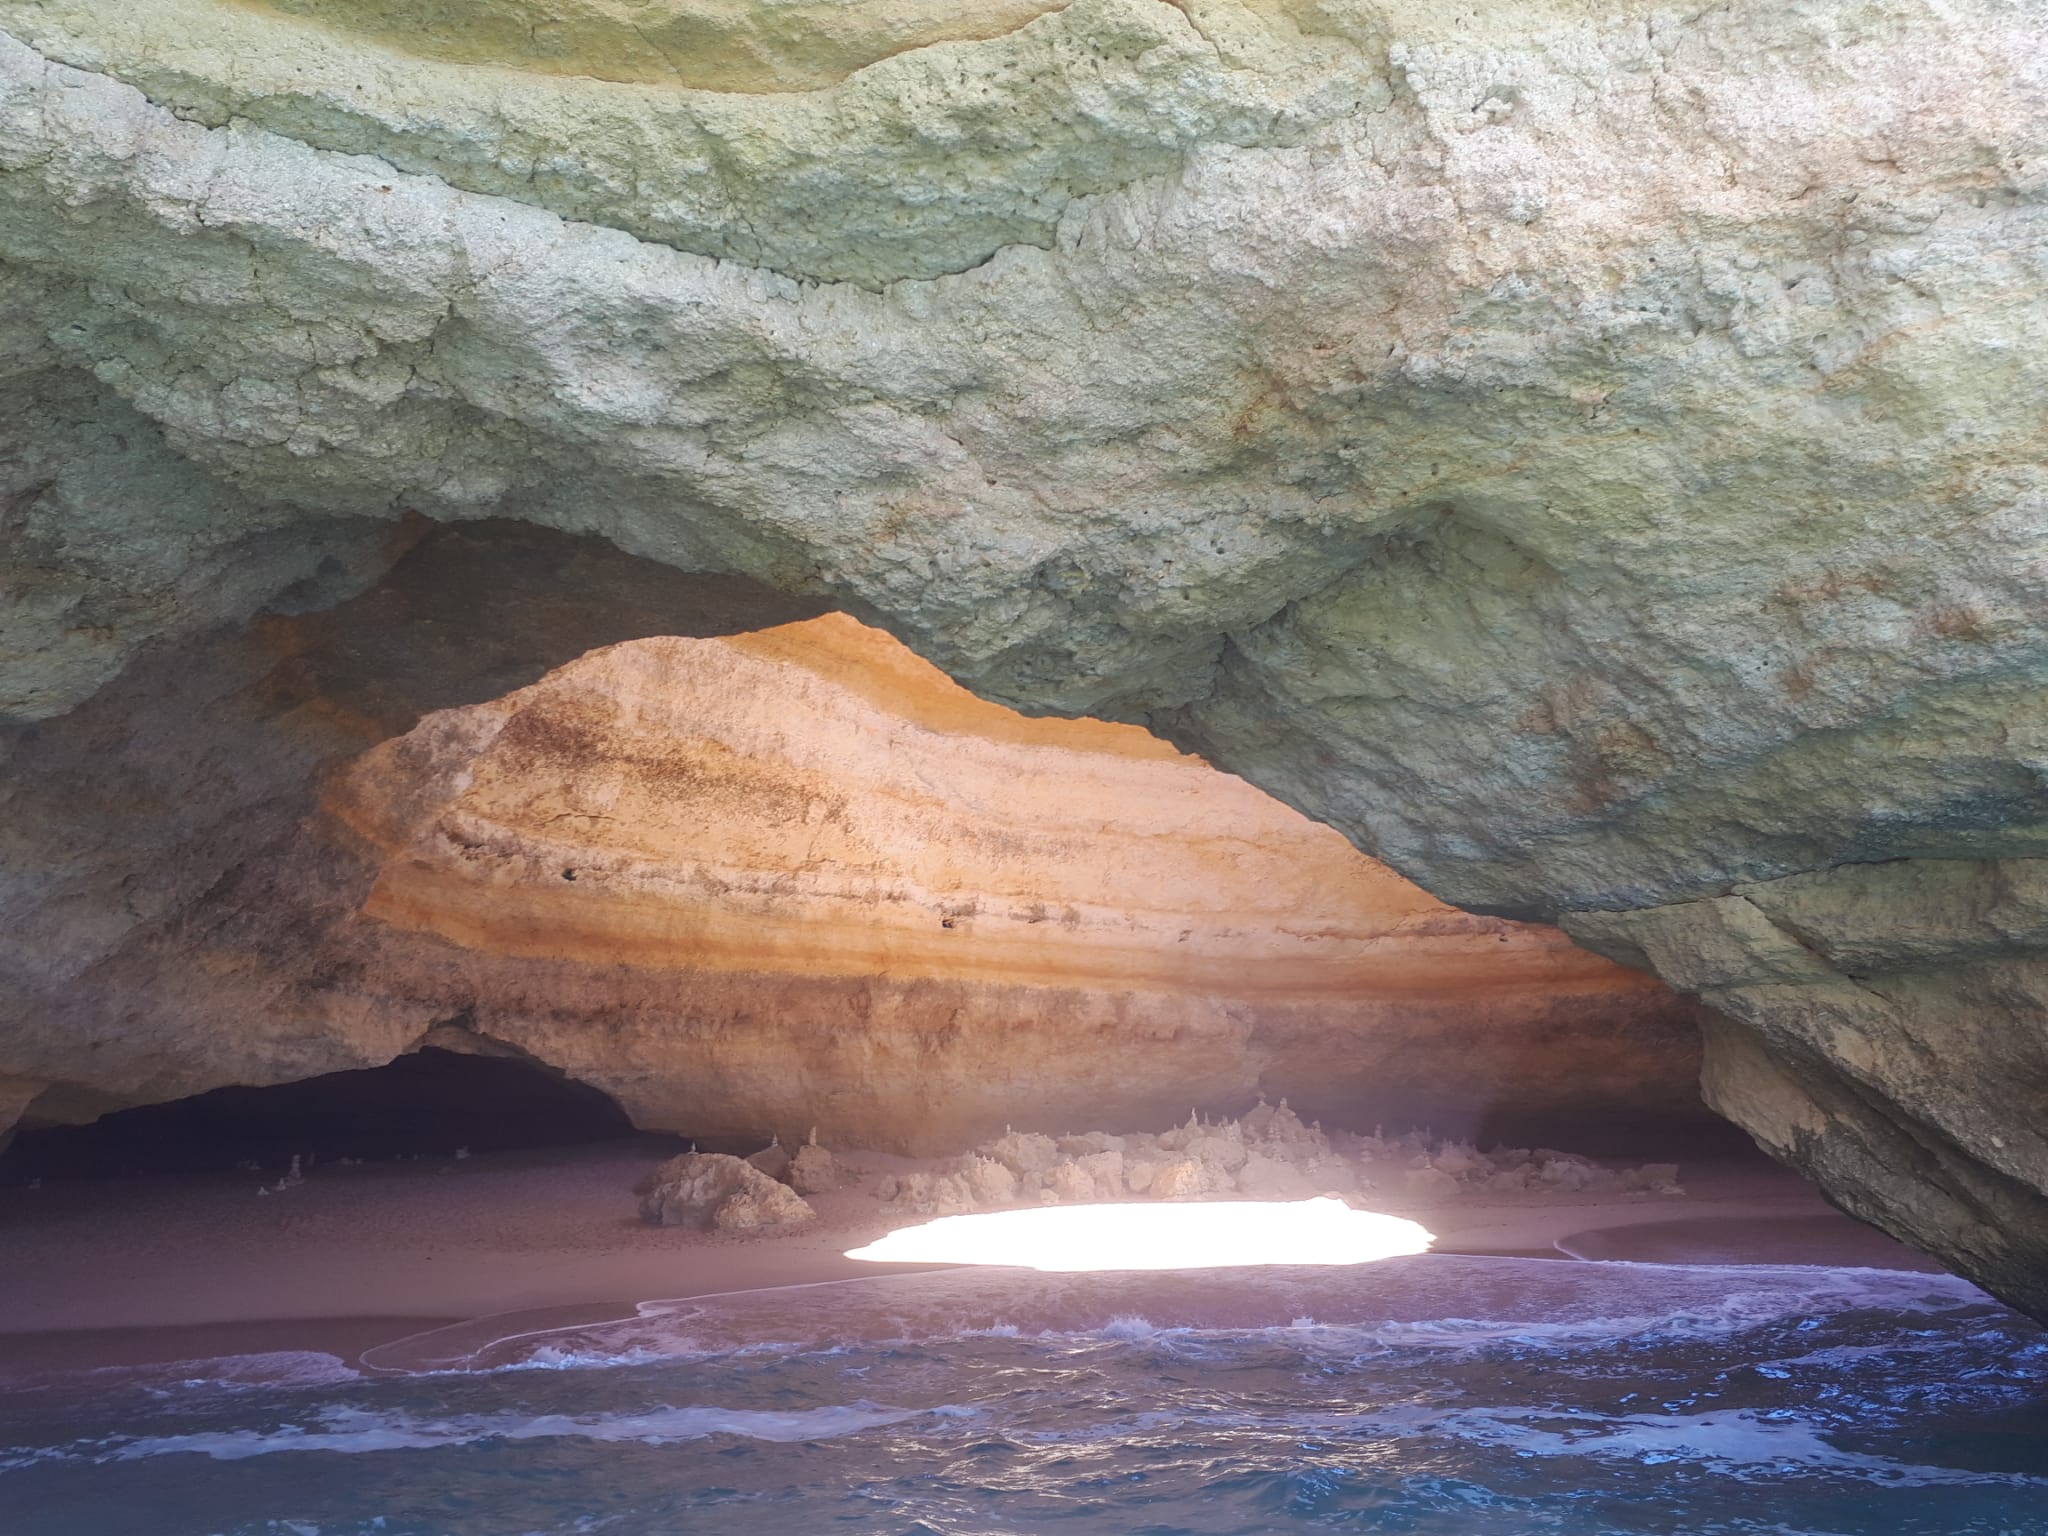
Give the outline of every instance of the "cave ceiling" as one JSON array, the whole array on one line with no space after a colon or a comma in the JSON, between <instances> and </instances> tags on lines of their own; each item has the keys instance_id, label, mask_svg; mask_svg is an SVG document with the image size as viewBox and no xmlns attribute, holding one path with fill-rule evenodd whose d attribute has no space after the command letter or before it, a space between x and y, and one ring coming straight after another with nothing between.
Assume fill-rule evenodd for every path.
<instances>
[{"instance_id":1,"label":"cave ceiling","mask_svg":"<svg viewBox=\"0 0 2048 1536\"><path fill-rule=\"evenodd\" d=\"M523 522L689 575L734 578L882 626L987 700L1139 723L1266 789L1461 909L1546 921L1709 1002L1708 1097L1841 1200L2038 1312L2048 1307L2048 1003L2032 892L2048 832L2043 776L2048 424L2048 59L2039 0L1634 5L1088 0L990 9L971 29L937 7L565 6L539 29L513 0L408 8L317 0L8 0L0 5L0 534L9 568L0 698L20 745L194 647L367 593L402 555L410 520Z\"/></svg>"}]
</instances>

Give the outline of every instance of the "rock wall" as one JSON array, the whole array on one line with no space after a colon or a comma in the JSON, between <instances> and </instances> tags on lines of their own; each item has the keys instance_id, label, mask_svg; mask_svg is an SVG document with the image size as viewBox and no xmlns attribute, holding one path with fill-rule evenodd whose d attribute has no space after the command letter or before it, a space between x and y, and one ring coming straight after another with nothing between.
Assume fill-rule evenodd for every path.
<instances>
[{"instance_id":1,"label":"rock wall","mask_svg":"<svg viewBox=\"0 0 2048 1536\"><path fill-rule=\"evenodd\" d=\"M0 695L21 718L51 718L107 686L129 656L248 613L293 584L327 601L376 576L375 518L507 516L588 534L681 570L737 572L880 621L981 695L1041 710L1142 720L1308 812L1463 909L1570 921L1618 957L1655 960L1665 931L1753 887L1895 862L1939 888L1942 867L2042 857L2048 324L2048 64L2035 0L1742 0L1697 11L1537 0L1473 7L1442 0L1078 0L1054 12L991 10L984 38L910 7L791 52L743 17L724 62L695 74L603 41L604 5L519 41L515 0L474 0L474 44L428 48L383 6L10 0L0 7L0 285L21 433L3 524L34 601L0 653ZM1805 983L1770 1021L1727 988L1727 1053L1809 1098L1801 1135L1723 1072L1722 1102L1843 1198L2037 1312L2048 1312L2048 1171L2014 1129L2039 1117L2032 1079L1989 1072L1973 1117L1937 1115L1890 1066L1861 1063ZM2043 1049L2032 984L1985 989L1974 1046L1988 1058ZM656 25L717 30L744 8L662 3ZM1895 972L1942 987L1955 969L1898 936ZM1874 1046L1911 1055L1896 1006ZM2022 933L2001 966L2041 964Z\"/></svg>"},{"instance_id":2,"label":"rock wall","mask_svg":"<svg viewBox=\"0 0 2048 1536\"><path fill-rule=\"evenodd\" d=\"M2048 938L2048 861L1956 859L1859 864L1734 887L1731 894L1637 912L1576 914L1570 928L1596 946L1631 957L1709 1003L1703 1083L1707 1099L1778 1155L1815 1171L1838 1204L2029 1298L2042 1281L2033 1239L2048 1216L2048 1122L2026 1107L2048 1104L2048 972L2039 956Z\"/></svg>"},{"instance_id":3,"label":"rock wall","mask_svg":"<svg viewBox=\"0 0 2048 1536\"><path fill-rule=\"evenodd\" d=\"M974 698L886 635L836 615L726 638L654 638L600 649L495 702L443 711L332 770L317 808L237 867L223 889L195 892L163 935L130 937L115 961L147 1026L103 1041L87 1072L64 1037L0 1040L5 1069L62 1084L27 1109L31 1117L165 1091L164 1057L181 1088L304 1075L310 1054L361 1065L422 1042L522 1054L610 1092L641 1126L718 1137L801 1140L812 1126L838 1145L951 1153L1007 1127L1060 1129L1102 1121L1171 1124L1191 1106L1242 1108L1265 1091L1346 1125L1429 1120L1451 1135L1534 1121L1650 1124L1696 1114L1697 1036L1690 1008L1648 979L1578 949L1556 931L1456 913L1358 853L1339 835L1130 726L1027 718Z\"/></svg>"},{"instance_id":4,"label":"rock wall","mask_svg":"<svg viewBox=\"0 0 2048 1536\"><path fill-rule=\"evenodd\" d=\"M305 999L347 990L353 960L321 944L359 905L374 871L357 853L317 834L318 791L329 774L430 711L533 682L557 656L645 634L717 634L787 621L816 609L733 577L709 581L625 556L603 541L490 522L434 530L416 522L383 529L385 575L339 605L214 630L145 659L63 716L0 731L0 1111L62 1122L236 1082L279 1082L388 1060L419 1036L415 1023L362 1008L329 1022Z\"/></svg>"}]
</instances>

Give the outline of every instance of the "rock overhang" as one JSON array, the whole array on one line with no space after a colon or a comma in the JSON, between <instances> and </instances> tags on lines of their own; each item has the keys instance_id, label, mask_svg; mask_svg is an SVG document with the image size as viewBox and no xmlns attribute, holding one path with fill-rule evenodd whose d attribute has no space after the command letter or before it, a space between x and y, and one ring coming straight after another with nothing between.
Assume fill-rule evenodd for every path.
<instances>
[{"instance_id":1,"label":"rock overhang","mask_svg":"<svg viewBox=\"0 0 2048 1536\"><path fill-rule=\"evenodd\" d=\"M497 512L587 532L686 569L737 570L880 619L979 691L1031 708L1140 718L1326 820L1461 906L1527 915L1598 911L1616 953L1645 953L1628 917L1842 865L2040 853L2044 444L2044 63L2031 6L1739 6L1693 15L1550 6L1387 6L1257 9L1080 1L994 38L919 46L803 91L751 95L420 58L281 15L171 1L117 9L53 2L0 9L14 32L0 137L0 247L27 366L80 401L59 423L39 382L19 414L55 468L24 469L7 516L39 548L46 635L10 657L26 714L59 712L156 635L237 617L293 581L336 596L380 558L356 526L411 506L445 518ZM126 483L88 473L112 439L73 429L127 411L152 467ZM177 476L232 527L145 516L151 489ZM223 50L224 29L267 28L290 44ZM80 533L145 530L113 559ZM241 578L209 606L191 595L222 568ZM289 546L316 526L331 548L315 562ZM2030 1112L2010 1081L1993 1117Z\"/></svg>"}]
</instances>

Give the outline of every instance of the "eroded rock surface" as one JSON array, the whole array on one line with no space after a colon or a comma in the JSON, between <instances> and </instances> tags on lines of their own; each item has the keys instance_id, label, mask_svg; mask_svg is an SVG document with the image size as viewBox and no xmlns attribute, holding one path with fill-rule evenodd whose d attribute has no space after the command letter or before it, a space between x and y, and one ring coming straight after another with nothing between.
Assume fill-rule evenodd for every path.
<instances>
[{"instance_id":1,"label":"eroded rock surface","mask_svg":"<svg viewBox=\"0 0 2048 1536\"><path fill-rule=\"evenodd\" d=\"M1012 1131L939 1166L881 1178L874 1192L902 1214L944 1216L1009 1206L1214 1198L1294 1201L1326 1194L1373 1204L1439 1203L1479 1191L1492 1198L1589 1192L1683 1196L1675 1163L1615 1169L1578 1155L1546 1149L1476 1146L1414 1130L1400 1135L1326 1133L1320 1123L1305 1124L1284 1099L1277 1106L1263 1101L1241 1118L1206 1121L1194 1115L1183 1125L1158 1133L1050 1135Z\"/></svg>"},{"instance_id":2,"label":"eroded rock surface","mask_svg":"<svg viewBox=\"0 0 2048 1536\"><path fill-rule=\"evenodd\" d=\"M418 1043L523 1054L607 1091L641 1127L724 1137L949 1154L1011 1124L1170 1123L1191 1104L1240 1108L1264 1090L1343 1121L1424 1118L1474 1136L1521 1122L1656 1121L1693 1113L1697 1045L1690 1007L1649 980L1575 947L1560 932L1449 910L1318 825L1132 726L1029 718L974 698L886 635L835 615L723 638L661 638L606 647L494 702L430 714L411 730L327 770L317 807L293 799L170 849L146 920L122 904L139 889L76 876L37 916L36 951L16 959L22 1024L0 1038L0 1069L49 1083L27 1112L64 1120L127 1101L378 1062ZM229 702L264 701L254 722L226 710L196 719L175 696L154 760L254 744L285 755L307 716L347 740L376 680L408 679L416 701L432 677L405 656L404 622L353 639L383 656L365 677L310 644ZM74 756L41 780L42 835L60 847L105 806ZM388 589L449 552L434 544L361 599L299 625L403 615ZM697 597L696 619L712 630L762 606ZM627 569L611 571L610 623L647 622L624 608ZM198 778L157 788L174 807L204 796ZM489 653L472 630L451 652L473 665ZM49 751L94 705L40 733ZM137 844L177 830L139 817ZM110 997L128 1010L123 1029L103 1024ZM435 657L456 638L428 624ZM304 672L335 690L307 698Z\"/></svg>"},{"instance_id":3,"label":"eroded rock surface","mask_svg":"<svg viewBox=\"0 0 2048 1536\"><path fill-rule=\"evenodd\" d=\"M1954 1262L2038 1311L2048 1304L2048 1280L2035 1239L2048 1221L2048 1004L2048 861L1909 860L1849 866L1735 887L1731 894L1625 914L1581 914L1568 921L1574 933L1611 952L1629 954L1711 1004L1703 1085L1708 1099L1781 1157L1814 1171L1840 1206Z\"/></svg>"},{"instance_id":4,"label":"eroded rock surface","mask_svg":"<svg viewBox=\"0 0 2048 1536\"><path fill-rule=\"evenodd\" d=\"M737 1156L687 1152L663 1164L650 1175L640 1201L642 1218L652 1225L679 1226L733 1233L750 1233L788 1227L814 1220L817 1212L791 1188Z\"/></svg>"},{"instance_id":5,"label":"eroded rock surface","mask_svg":"<svg viewBox=\"0 0 2048 1536\"><path fill-rule=\"evenodd\" d=\"M635 635L726 632L785 621L815 608L750 583L699 578L623 554L606 542L496 521L439 529L416 522L384 529L383 578L345 603L298 615L277 614L156 653L62 717L0 731L0 1020L0 1108L23 1108L36 1120L64 1122L234 1083L275 1083L384 1062L416 1042L464 1048L481 1038L454 1028L425 1041L415 1017L346 1003L329 1018L318 999L346 993L370 958L358 946L322 944L359 907L375 869L311 821L325 777L376 743L410 728L423 713L532 682L556 657Z\"/></svg>"},{"instance_id":6,"label":"eroded rock surface","mask_svg":"<svg viewBox=\"0 0 2048 1536\"><path fill-rule=\"evenodd\" d=\"M0 278L22 440L0 521L35 621L8 629L0 699L45 718L102 689L137 648L246 614L285 587L324 602L375 576L368 518L501 514L586 532L683 569L739 572L876 617L981 694L1041 709L1142 719L1311 813L1458 906L1523 918L1584 912L1614 953L1654 959L1678 909L1853 866L2028 860L2043 848L2048 302L2048 57L2033 0L1746 0L1691 12L1636 5L1078 0L981 38L853 30L833 58L783 59L746 40L728 81L632 66L610 81L556 71L594 32L446 57L333 22L335 5L11 0L0 9ZM2048 1189L2018 1127L2039 1121L2039 1078L1987 1071L1973 1117L1942 1112L1892 1066L1860 1064L1813 977L1771 981L1785 1014L1732 997L1720 1101L1851 1204L2042 1313ZM2037 1060L2044 1032L2029 983L1972 990L1973 1051ZM1941 987L1960 964L1896 943L1886 974ZM1737 1078L1801 1085L1800 1137ZM1857 1037L1911 1056L1898 1004ZM2022 933L1998 964L2031 975L2037 952ZM520 7L475 0L480 39Z\"/></svg>"}]
</instances>

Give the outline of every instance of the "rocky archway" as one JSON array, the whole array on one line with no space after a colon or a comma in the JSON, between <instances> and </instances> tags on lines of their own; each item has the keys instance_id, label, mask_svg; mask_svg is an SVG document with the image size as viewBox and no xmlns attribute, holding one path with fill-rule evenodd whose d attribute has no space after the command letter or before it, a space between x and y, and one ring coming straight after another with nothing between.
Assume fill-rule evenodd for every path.
<instances>
[{"instance_id":1,"label":"rocky archway","mask_svg":"<svg viewBox=\"0 0 2048 1536\"><path fill-rule=\"evenodd\" d=\"M290 586L312 607L371 580L398 509L597 531L653 563L737 573L886 623L979 694L1037 710L1140 720L1277 794L1466 910L1550 919L1714 1002L1716 1100L1838 1197L2037 1313L2048 1311L2047 1028L2034 873L2043 849L2045 357L2043 51L2025 6L1736 3L1681 17L1526 1L1489 7L1081 0L994 37L907 48L812 91L670 88L391 54L276 7L59 0L9 12L0 58L0 290L16 436L0 527L26 598L10 621L1 698L23 719L55 719L76 762L207 670L146 649L244 619ZM101 960L89 983L124 1023L119 936L166 909L85 847L149 836L144 783L47 875L32 801L8 827L29 878L20 1019L75 1043L62 949L37 939L77 892ZM245 808L263 797L223 760L212 803ZM239 809L215 818L220 849L260 835ZM194 880L239 867L226 851L190 861Z\"/></svg>"},{"instance_id":2,"label":"rocky archway","mask_svg":"<svg viewBox=\"0 0 2048 1536\"><path fill-rule=\"evenodd\" d=\"M286 1081L436 1045L518 1054L604 1091L641 1127L750 1144L820 1131L833 1145L944 1155L1015 1128L1166 1127L1188 1112L1240 1113L1265 1094L1344 1127L1528 1136L1582 1147L1702 1119L1691 1006L1549 929L1455 912L1358 853L1339 836L1133 726L1025 717L975 698L887 635L839 614L751 629L779 605L742 585L682 581L552 535L489 526L431 531L370 591L321 615L258 621L258 637L219 638L183 659L210 707L172 690L122 726L154 725L150 834L102 851L120 875L39 909L38 958L74 968L38 989L26 948L14 952L22 998L51 1022L6 1045L30 1125L234 1083ZM114 691L22 737L51 845L70 846L139 775L126 753L89 756L73 734L119 696ZM550 648L646 627L680 611L705 633L606 644L488 702L412 714L528 675ZM193 804L221 753L272 778L205 821ZM226 664L255 648L272 663L233 685Z\"/></svg>"}]
</instances>

